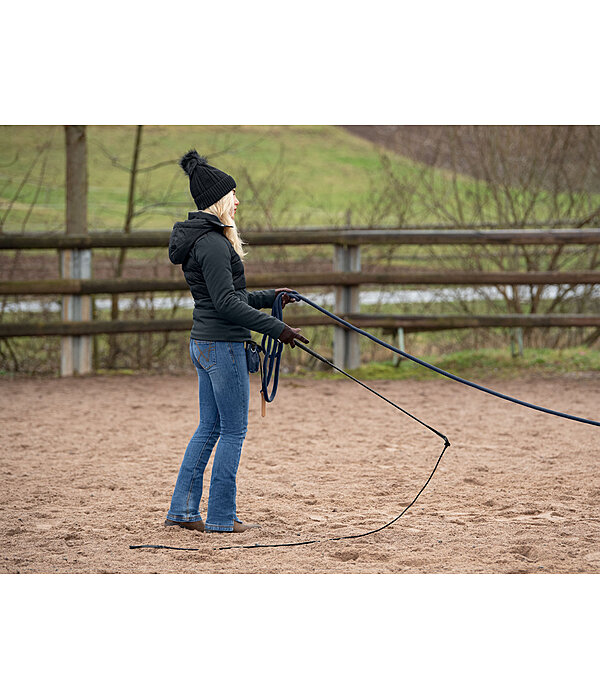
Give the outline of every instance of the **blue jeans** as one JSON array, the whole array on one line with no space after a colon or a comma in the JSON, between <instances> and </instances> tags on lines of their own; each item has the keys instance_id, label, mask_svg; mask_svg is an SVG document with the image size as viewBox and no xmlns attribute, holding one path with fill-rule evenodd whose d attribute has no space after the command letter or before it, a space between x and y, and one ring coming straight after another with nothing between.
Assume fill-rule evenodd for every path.
<instances>
[{"instance_id":1,"label":"blue jeans","mask_svg":"<svg viewBox=\"0 0 600 700\"><path fill-rule=\"evenodd\" d=\"M179 522L194 522L202 519L199 510L203 487L203 475L213 449L218 440L212 469L205 531L232 531L234 519L240 522L236 515L236 478L243 442L247 431L249 399L249 379L244 342L204 341L190 339L190 355L198 374L199 390L200 422L188 445L180 468L167 518Z\"/></svg>"}]
</instances>

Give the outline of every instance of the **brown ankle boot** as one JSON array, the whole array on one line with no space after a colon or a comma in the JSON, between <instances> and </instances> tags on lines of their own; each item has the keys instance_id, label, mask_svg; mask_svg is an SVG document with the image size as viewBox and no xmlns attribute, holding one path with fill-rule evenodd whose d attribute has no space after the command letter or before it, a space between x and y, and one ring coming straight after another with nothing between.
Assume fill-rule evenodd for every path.
<instances>
[{"instance_id":1,"label":"brown ankle boot","mask_svg":"<svg viewBox=\"0 0 600 700\"><path fill-rule=\"evenodd\" d=\"M204 523L202 520L191 522L179 522L168 519L164 521L164 527L175 526L179 526L183 528L197 531L204 532Z\"/></svg>"}]
</instances>

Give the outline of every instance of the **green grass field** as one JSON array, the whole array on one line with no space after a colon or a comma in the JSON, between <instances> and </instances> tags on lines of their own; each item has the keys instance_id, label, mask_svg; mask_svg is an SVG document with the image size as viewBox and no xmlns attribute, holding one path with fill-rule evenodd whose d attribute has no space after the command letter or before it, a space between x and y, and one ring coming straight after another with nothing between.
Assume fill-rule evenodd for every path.
<instances>
[{"instance_id":1,"label":"green grass field","mask_svg":"<svg viewBox=\"0 0 600 700\"><path fill-rule=\"evenodd\" d=\"M370 183L370 174L378 170L378 150L371 144L336 127L326 126L277 127L243 126L146 126L143 133L140 169L171 160L169 165L140 174L138 189L138 209L163 201L169 204L150 209L135 219L136 228L170 227L174 219L193 208L186 177L174 161L189 148L194 147L216 165L236 177L240 202L240 225L253 223L261 209L247 185L246 170L266 200L275 199L273 215L309 225L324 225L343 218L350 207L359 209ZM27 229L61 229L64 217L64 131L62 126L36 127L4 127L0 127L0 149L2 156L0 193L3 208L16 191L43 144L47 144L4 225L5 230L19 230L36 195L39 180L43 176L42 190L27 221ZM123 225L128 187L128 173L111 162L111 156L126 168L130 165L135 133L134 126L88 126L89 229L113 228Z\"/></svg>"},{"instance_id":2,"label":"green grass field","mask_svg":"<svg viewBox=\"0 0 600 700\"><path fill-rule=\"evenodd\" d=\"M240 230L269 227L346 225L349 215L353 225L396 226L403 218L406 225L440 224L439 215L429 211L427 193L419 190L419 173L428 172L434 189L450 215L456 212L460 199L464 221L494 221L495 211L491 196L481 212L475 213L472 198L474 185L485 194L486 185L443 170L435 170L387 151L388 166L382 167L382 149L336 126L144 126L142 142L134 228L167 228L193 208L185 176L175 161L191 146L207 156L216 166L234 175L238 184ZM64 229L64 188L65 176L64 127L60 126L1 126L0 131L0 208L4 231ZM89 230L119 228L124 222L128 189L128 171L131 162L136 128L132 126L88 126ZM529 216L531 221L546 219L547 203L542 192ZM519 205L527 209L527 195Z\"/></svg>"}]
</instances>

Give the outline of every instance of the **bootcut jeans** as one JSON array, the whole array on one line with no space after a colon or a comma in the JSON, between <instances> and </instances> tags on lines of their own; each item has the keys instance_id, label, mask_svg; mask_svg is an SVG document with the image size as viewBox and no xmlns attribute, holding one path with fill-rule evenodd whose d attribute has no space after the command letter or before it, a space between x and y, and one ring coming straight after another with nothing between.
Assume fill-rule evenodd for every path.
<instances>
[{"instance_id":1,"label":"bootcut jeans","mask_svg":"<svg viewBox=\"0 0 600 700\"><path fill-rule=\"evenodd\" d=\"M241 522L236 515L236 477L244 439L247 431L249 400L249 381L244 342L204 341L190 339L190 356L197 371L199 383L199 408L200 422L186 449L178 475L167 518L179 522L194 522L202 519L199 509L203 488L203 475L213 449L218 440L213 463L205 527L205 531L232 531L234 520Z\"/></svg>"}]
</instances>

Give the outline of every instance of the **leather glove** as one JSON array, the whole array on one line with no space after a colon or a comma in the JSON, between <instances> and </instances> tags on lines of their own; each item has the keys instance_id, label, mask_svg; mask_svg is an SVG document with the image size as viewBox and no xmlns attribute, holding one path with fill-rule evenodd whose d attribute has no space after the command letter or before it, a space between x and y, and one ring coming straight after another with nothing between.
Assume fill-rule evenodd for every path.
<instances>
[{"instance_id":1,"label":"leather glove","mask_svg":"<svg viewBox=\"0 0 600 700\"><path fill-rule=\"evenodd\" d=\"M309 340L301 334L301 329L297 328L292 328L286 324L284 329L280 335L279 339L282 343L291 345L289 347L295 347L295 343L294 340L296 339L304 343L309 343Z\"/></svg>"},{"instance_id":2,"label":"leather glove","mask_svg":"<svg viewBox=\"0 0 600 700\"><path fill-rule=\"evenodd\" d=\"M291 297L287 294L284 294L282 298L282 308L284 308L287 303L294 303L297 301L295 298ZM287 288L280 288L275 290L277 295L282 292L290 292L294 291L294 290Z\"/></svg>"}]
</instances>

